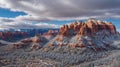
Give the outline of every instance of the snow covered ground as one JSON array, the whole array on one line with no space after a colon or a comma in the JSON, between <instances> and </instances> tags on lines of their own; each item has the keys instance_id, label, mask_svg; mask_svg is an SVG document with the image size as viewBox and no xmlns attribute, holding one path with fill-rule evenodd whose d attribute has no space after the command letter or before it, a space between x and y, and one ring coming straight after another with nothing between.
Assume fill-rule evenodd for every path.
<instances>
[{"instance_id":1,"label":"snow covered ground","mask_svg":"<svg viewBox=\"0 0 120 67\"><path fill-rule=\"evenodd\" d=\"M115 40L117 41L114 41L112 45L114 45L118 47L119 49L120 47L120 40Z\"/></svg>"}]
</instances>

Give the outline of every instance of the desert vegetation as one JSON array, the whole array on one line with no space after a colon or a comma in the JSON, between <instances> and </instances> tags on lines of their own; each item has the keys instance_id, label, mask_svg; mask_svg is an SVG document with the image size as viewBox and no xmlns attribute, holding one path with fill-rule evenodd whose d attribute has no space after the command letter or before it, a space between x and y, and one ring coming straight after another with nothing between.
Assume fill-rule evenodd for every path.
<instances>
[{"instance_id":1,"label":"desert vegetation","mask_svg":"<svg viewBox=\"0 0 120 67\"><path fill-rule=\"evenodd\" d=\"M55 66L60 67L64 67L68 66L79 67L79 66L86 67L103 66L106 67L104 66L118 67L120 66L119 61L120 63L120 58L119 49L115 50L112 50L112 49L108 51L105 50L97 52L87 49L73 48L62 47L60 48L49 48L48 51L45 51L42 49L27 52L23 49L14 49L11 47L10 49L10 45L8 46L9 45L0 47L0 66L9 66L7 67L11 66L16 67L16 66L19 67L27 67L25 66L35 67L42 66L51 67ZM9 48L9 50L5 50L7 49ZM26 49L26 50L30 50L28 49L30 48Z\"/></svg>"}]
</instances>

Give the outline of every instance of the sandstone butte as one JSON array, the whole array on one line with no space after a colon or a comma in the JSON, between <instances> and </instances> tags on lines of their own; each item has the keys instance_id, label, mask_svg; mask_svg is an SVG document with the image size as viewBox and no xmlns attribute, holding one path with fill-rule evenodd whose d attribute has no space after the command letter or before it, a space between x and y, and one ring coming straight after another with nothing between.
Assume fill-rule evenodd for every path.
<instances>
[{"instance_id":1,"label":"sandstone butte","mask_svg":"<svg viewBox=\"0 0 120 67\"><path fill-rule=\"evenodd\" d=\"M78 35L82 35L86 36L91 35L93 36L98 32L102 30L105 30L110 32L111 33L116 33L116 29L114 25L110 22L105 22L92 20L88 20L85 22L75 22L69 25L64 25L60 28L59 35L68 36Z\"/></svg>"}]
</instances>

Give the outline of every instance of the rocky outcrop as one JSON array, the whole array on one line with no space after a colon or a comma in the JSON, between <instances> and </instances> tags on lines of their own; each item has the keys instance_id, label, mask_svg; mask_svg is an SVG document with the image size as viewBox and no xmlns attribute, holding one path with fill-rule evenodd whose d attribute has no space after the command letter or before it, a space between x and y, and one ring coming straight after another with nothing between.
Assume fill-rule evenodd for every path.
<instances>
[{"instance_id":1,"label":"rocky outcrop","mask_svg":"<svg viewBox=\"0 0 120 67\"><path fill-rule=\"evenodd\" d=\"M55 35L55 34L53 30L49 30L48 33L48 35Z\"/></svg>"},{"instance_id":2,"label":"rocky outcrop","mask_svg":"<svg viewBox=\"0 0 120 67\"><path fill-rule=\"evenodd\" d=\"M85 22L80 22L82 21L78 22L79 21L75 22L74 22L68 25L63 25L60 29L59 34L54 38L55 39L51 41L53 42L49 42L53 44L49 44L49 46L59 46L57 47L68 46L74 48L89 48L95 51L102 50L106 49L104 50L106 50L112 47L111 43L115 40L118 39L120 39L120 35L116 30L115 25L114 25L110 22L105 22L98 20L91 18L93 19L89 19Z\"/></svg>"},{"instance_id":3,"label":"rocky outcrop","mask_svg":"<svg viewBox=\"0 0 120 67\"><path fill-rule=\"evenodd\" d=\"M37 33L34 37L23 39L17 43L14 43L13 46L15 48L22 48L20 49L25 48L30 48L32 50L37 50L41 48L41 46L42 48L44 44L48 42L47 41L42 35L38 34Z\"/></svg>"},{"instance_id":4,"label":"rocky outcrop","mask_svg":"<svg viewBox=\"0 0 120 67\"><path fill-rule=\"evenodd\" d=\"M57 35L59 31L57 30L47 30L49 31L42 34L44 35L41 35L47 39L47 40L51 40L52 39Z\"/></svg>"},{"instance_id":5,"label":"rocky outcrop","mask_svg":"<svg viewBox=\"0 0 120 67\"><path fill-rule=\"evenodd\" d=\"M87 25L89 29L88 33L94 35L98 32L102 30L104 30L108 31L112 33L116 33L116 29L114 25L110 22L105 22L99 21L89 20L84 24Z\"/></svg>"},{"instance_id":6,"label":"rocky outcrop","mask_svg":"<svg viewBox=\"0 0 120 67\"><path fill-rule=\"evenodd\" d=\"M48 30L48 32L43 33L43 36L54 36L60 31L56 30Z\"/></svg>"},{"instance_id":7,"label":"rocky outcrop","mask_svg":"<svg viewBox=\"0 0 120 67\"><path fill-rule=\"evenodd\" d=\"M69 31L70 27L69 29L68 25L64 25L64 26L60 28L59 35L69 36Z\"/></svg>"},{"instance_id":8,"label":"rocky outcrop","mask_svg":"<svg viewBox=\"0 0 120 67\"><path fill-rule=\"evenodd\" d=\"M39 43L43 41L41 35L36 35L32 38L32 42Z\"/></svg>"},{"instance_id":9,"label":"rocky outcrop","mask_svg":"<svg viewBox=\"0 0 120 67\"><path fill-rule=\"evenodd\" d=\"M89 35L94 35L92 36L96 35L96 33L102 30L104 30L108 31L112 33L116 33L116 29L114 25L110 22L106 22L98 21L94 19L89 19L85 22L75 22L69 25L63 25L60 29L59 35L68 36L72 36L77 34L80 35L88 36Z\"/></svg>"},{"instance_id":10,"label":"rocky outcrop","mask_svg":"<svg viewBox=\"0 0 120 67\"><path fill-rule=\"evenodd\" d=\"M13 32L8 31L6 32L0 32L0 39L5 40L9 40L7 41L11 40L15 40L19 38L22 38L27 37L28 34L24 32L17 32L19 31Z\"/></svg>"}]
</instances>

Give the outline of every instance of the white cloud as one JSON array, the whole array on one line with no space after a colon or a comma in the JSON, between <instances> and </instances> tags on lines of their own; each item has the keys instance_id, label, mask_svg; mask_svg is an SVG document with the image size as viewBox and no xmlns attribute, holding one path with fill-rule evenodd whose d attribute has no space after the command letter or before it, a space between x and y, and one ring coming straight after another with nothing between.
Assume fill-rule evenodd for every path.
<instances>
[{"instance_id":1,"label":"white cloud","mask_svg":"<svg viewBox=\"0 0 120 67\"><path fill-rule=\"evenodd\" d=\"M46 23L35 23L37 24L32 23L28 22L30 23L24 22L16 22L18 23L14 22L7 22L5 23L1 23L0 25L0 29L33 29L46 28L59 28L61 26L58 25Z\"/></svg>"},{"instance_id":2,"label":"white cloud","mask_svg":"<svg viewBox=\"0 0 120 67\"><path fill-rule=\"evenodd\" d=\"M55 20L70 20L74 19L78 20L82 19L86 19L90 17L101 18L105 19L106 18L120 18L120 7L119 9L120 5L120 0L98 0L100 1L96 0L0 0L0 7L2 8L6 8L11 10L12 11L21 11L26 13L27 15L15 17L16 18L2 18L1 16L0 20L1 20L0 22L7 22L5 23L12 22L16 23L21 22L41 22Z\"/></svg>"},{"instance_id":3,"label":"white cloud","mask_svg":"<svg viewBox=\"0 0 120 67\"><path fill-rule=\"evenodd\" d=\"M119 6L120 1L118 0L105 0L107 1L102 0L98 1L99 0L90 0L92 1L84 0L1 0L0 5L0 7L5 8L12 9L10 10L17 11L22 11L26 13L31 16L34 16L40 18L39 20L44 20L48 19L53 20L61 19L61 21L63 17L64 19L68 18L73 19L80 17L82 18L88 16L86 17L95 16L108 16L104 14L109 13L109 14L113 13L116 13L115 10L118 9L120 10L120 4ZM116 15L118 14L113 14ZM115 12L112 12L113 11ZM112 18L112 15L111 16Z\"/></svg>"}]
</instances>

